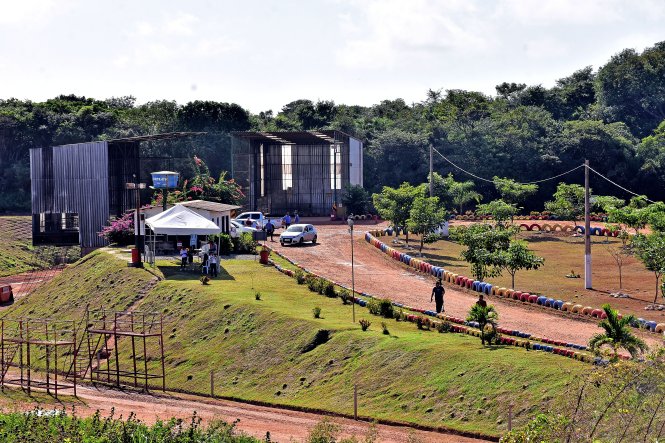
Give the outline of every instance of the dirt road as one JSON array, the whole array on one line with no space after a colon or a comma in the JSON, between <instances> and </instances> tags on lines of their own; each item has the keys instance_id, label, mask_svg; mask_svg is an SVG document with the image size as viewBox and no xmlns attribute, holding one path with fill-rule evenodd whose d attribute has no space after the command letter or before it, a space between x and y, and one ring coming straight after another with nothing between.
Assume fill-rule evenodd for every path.
<instances>
[{"instance_id":1,"label":"dirt road","mask_svg":"<svg viewBox=\"0 0 665 443\"><path fill-rule=\"evenodd\" d=\"M425 309L434 309L434 304L430 302L431 290L435 280L431 277L414 272L371 246L364 239L364 232L375 227L358 226L354 234L354 251L355 287L357 291L388 298L394 301ZM581 344L586 344L592 335L601 331L595 321L576 319L554 311L547 311L542 308L515 303L492 296L488 296L488 300L497 307L500 317L500 326L554 339ZM345 285L351 285L351 246L350 235L346 225L327 225L318 227L318 245L289 246L283 247L276 241L268 245L310 270ZM470 308L477 301L477 294L446 283L445 312L453 316L464 318ZM661 344L660 337L653 334L637 332L651 345Z\"/></svg>"},{"instance_id":2,"label":"dirt road","mask_svg":"<svg viewBox=\"0 0 665 443\"><path fill-rule=\"evenodd\" d=\"M141 420L148 423L153 423L159 419L166 420L172 417L181 418L187 422L195 412L206 424L212 420L221 420L231 423L238 420L237 429L262 440L268 431L272 442L304 441L313 427L325 417L320 415L222 400L204 399L199 397L176 394L155 396L105 389L79 386L78 393L79 401L74 403L77 416L91 416L96 410L100 410L104 416L108 416L113 407L116 418L121 415L124 419L132 412ZM379 425L375 427L378 434L377 441L401 443L412 441L454 443L469 443L485 441L460 436L415 430L406 427ZM340 418L329 418L341 427L341 435L350 436L354 435L361 441L371 427L369 423ZM23 404L20 409L31 409L33 405Z\"/></svg>"}]
</instances>

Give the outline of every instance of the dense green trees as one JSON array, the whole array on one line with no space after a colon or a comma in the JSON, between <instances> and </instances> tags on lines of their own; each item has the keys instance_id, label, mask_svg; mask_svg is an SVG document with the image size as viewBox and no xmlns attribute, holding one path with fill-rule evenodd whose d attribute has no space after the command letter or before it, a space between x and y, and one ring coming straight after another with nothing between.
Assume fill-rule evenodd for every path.
<instances>
[{"instance_id":1,"label":"dense green trees","mask_svg":"<svg viewBox=\"0 0 665 443\"><path fill-rule=\"evenodd\" d=\"M207 131L207 135L196 140L145 145L146 154L189 158L196 154L208 163L213 177L231 168L230 130L300 130L339 129L365 141L365 186L370 193L379 192L383 186L397 187L404 181L417 185L428 173L428 149L431 145L456 164L490 181L475 180L475 191L489 201L500 198L529 210L542 210L542 203L555 192L556 182L542 183L536 192L530 192L520 201L515 201L492 184L492 176L527 182L564 172L589 159L593 168L625 186L659 200L665 197L665 42L660 42L640 53L630 50L621 51L595 72L588 66L558 80L553 87L505 82L498 85L495 96L464 90L426 91L422 102L409 104L400 98L383 101L373 106L340 105L328 100L295 100L276 112L266 111L253 115L237 104L211 101L195 101L181 105L167 100L136 104L134 97L114 97L104 100L68 95L59 96L40 103L13 99L0 99L0 211L25 211L29 206L28 148L134 135L174 131ZM458 183L471 179L435 154L434 167L440 178L453 172ZM599 194L627 197L607 182L594 179L592 185ZM568 183L582 183L583 170L562 178ZM186 177L194 173L192 166L176 165ZM441 201L449 209L453 203Z\"/></svg>"}]
</instances>

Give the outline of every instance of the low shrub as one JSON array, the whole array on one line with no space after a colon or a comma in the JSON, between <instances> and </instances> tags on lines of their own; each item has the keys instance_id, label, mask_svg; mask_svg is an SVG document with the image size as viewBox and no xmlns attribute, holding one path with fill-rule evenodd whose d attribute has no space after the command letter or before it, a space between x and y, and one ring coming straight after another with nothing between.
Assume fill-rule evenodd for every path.
<instances>
[{"instance_id":1,"label":"low shrub","mask_svg":"<svg viewBox=\"0 0 665 443\"><path fill-rule=\"evenodd\" d=\"M416 325L418 329L423 330L429 330L430 326L430 320L421 316L417 316L419 317L416 317Z\"/></svg>"},{"instance_id":2,"label":"low shrub","mask_svg":"<svg viewBox=\"0 0 665 443\"><path fill-rule=\"evenodd\" d=\"M367 331L371 324L372 323L368 320L364 319L360 319L359 321L362 331Z\"/></svg>"},{"instance_id":3,"label":"low shrub","mask_svg":"<svg viewBox=\"0 0 665 443\"><path fill-rule=\"evenodd\" d=\"M320 318L321 312L321 308L317 306L318 307L313 308L312 313L313 313L313 317L317 319Z\"/></svg>"},{"instance_id":4,"label":"low shrub","mask_svg":"<svg viewBox=\"0 0 665 443\"><path fill-rule=\"evenodd\" d=\"M351 301L351 296L349 291L345 289L342 289L338 294L341 300L343 305L346 305L350 303Z\"/></svg>"},{"instance_id":5,"label":"low shrub","mask_svg":"<svg viewBox=\"0 0 665 443\"><path fill-rule=\"evenodd\" d=\"M221 255L230 255L234 248L231 236L223 233L218 235L219 247L219 251Z\"/></svg>"},{"instance_id":6,"label":"low shrub","mask_svg":"<svg viewBox=\"0 0 665 443\"><path fill-rule=\"evenodd\" d=\"M238 246L239 252L243 253L252 254L256 254L258 244L253 238L252 234L248 232L243 232L238 238L238 242L239 240Z\"/></svg>"},{"instance_id":7,"label":"low shrub","mask_svg":"<svg viewBox=\"0 0 665 443\"><path fill-rule=\"evenodd\" d=\"M390 335L390 333L385 322L382 322L381 325L382 329L382 333L385 335Z\"/></svg>"},{"instance_id":8,"label":"low shrub","mask_svg":"<svg viewBox=\"0 0 665 443\"><path fill-rule=\"evenodd\" d=\"M324 280L321 284L322 294L328 297L333 298L337 297L337 292L336 292L334 284L330 281Z\"/></svg>"},{"instance_id":9,"label":"low shrub","mask_svg":"<svg viewBox=\"0 0 665 443\"><path fill-rule=\"evenodd\" d=\"M313 292L320 292L320 279L314 276L310 275L309 274L306 278L306 283L309 290Z\"/></svg>"},{"instance_id":10,"label":"low shrub","mask_svg":"<svg viewBox=\"0 0 665 443\"><path fill-rule=\"evenodd\" d=\"M255 295L255 300L260 301L261 299L261 294L260 292L256 292Z\"/></svg>"},{"instance_id":11,"label":"low shrub","mask_svg":"<svg viewBox=\"0 0 665 443\"><path fill-rule=\"evenodd\" d=\"M393 307L392 302L388 299L370 299L367 305L370 313L374 315L381 316L385 318L393 318Z\"/></svg>"},{"instance_id":12,"label":"low shrub","mask_svg":"<svg viewBox=\"0 0 665 443\"><path fill-rule=\"evenodd\" d=\"M440 240L443 238L441 235L433 233L428 233L430 234L426 234L423 238L423 242L427 244L430 244Z\"/></svg>"},{"instance_id":13,"label":"low shrub","mask_svg":"<svg viewBox=\"0 0 665 443\"><path fill-rule=\"evenodd\" d=\"M403 312L403 311L401 308L396 311L394 311L394 317L396 321L407 321L407 314Z\"/></svg>"},{"instance_id":14,"label":"low shrub","mask_svg":"<svg viewBox=\"0 0 665 443\"><path fill-rule=\"evenodd\" d=\"M297 269L294 274L294 276L298 284L301 285L305 283L307 279L307 275L302 271L303 270Z\"/></svg>"},{"instance_id":15,"label":"low shrub","mask_svg":"<svg viewBox=\"0 0 665 443\"><path fill-rule=\"evenodd\" d=\"M201 276L199 280L204 285L208 285L210 280L210 278L208 276L204 275L205 276Z\"/></svg>"},{"instance_id":16,"label":"low shrub","mask_svg":"<svg viewBox=\"0 0 665 443\"><path fill-rule=\"evenodd\" d=\"M451 328L451 326L450 322L446 321L442 321L437 324L436 329L439 333L445 333L450 332Z\"/></svg>"},{"instance_id":17,"label":"low shrub","mask_svg":"<svg viewBox=\"0 0 665 443\"><path fill-rule=\"evenodd\" d=\"M486 341L489 345L493 344L497 344L499 341L499 335L496 330L494 326L490 324L487 324L484 329L484 337Z\"/></svg>"}]
</instances>

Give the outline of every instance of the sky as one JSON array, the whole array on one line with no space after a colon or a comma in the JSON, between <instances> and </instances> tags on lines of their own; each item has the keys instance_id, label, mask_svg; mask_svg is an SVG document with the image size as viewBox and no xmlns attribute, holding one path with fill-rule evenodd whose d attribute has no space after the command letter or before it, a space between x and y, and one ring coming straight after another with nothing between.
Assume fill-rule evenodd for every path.
<instances>
[{"instance_id":1,"label":"sky","mask_svg":"<svg viewBox=\"0 0 665 443\"><path fill-rule=\"evenodd\" d=\"M0 0L0 99L15 98L40 101L62 94L83 95L100 99L131 95L140 103L168 98L182 104L194 100L211 100L236 103L255 113L268 110L278 111L286 104L297 99L330 100L340 104L371 106L383 100L401 98L410 103L424 101L428 90L465 89L495 94L494 86L504 81L551 87L556 80L590 64L595 70L624 48L643 49L665 39L665 0L577 0L243 0L116 0L109 2L85 0Z\"/></svg>"}]
</instances>

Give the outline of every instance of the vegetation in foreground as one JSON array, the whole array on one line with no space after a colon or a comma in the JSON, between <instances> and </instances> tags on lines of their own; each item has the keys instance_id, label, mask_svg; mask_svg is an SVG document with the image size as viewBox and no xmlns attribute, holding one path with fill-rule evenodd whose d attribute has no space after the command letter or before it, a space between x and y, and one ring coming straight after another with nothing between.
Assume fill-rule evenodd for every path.
<instances>
[{"instance_id":1,"label":"vegetation in foreground","mask_svg":"<svg viewBox=\"0 0 665 443\"><path fill-rule=\"evenodd\" d=\"M100 250L49 283L58 289L58 296L47 300L48 290L37 292L14 308L25 314L50 309L64 316L87 303L94 305L111 298L116 308L164 312L168 320L164 330L168 388L203 394L210 394L210 371L214 372L216 395L347 414L353 411L353 385L358 384L360 414L364 416L497 435L506 429L508 403L517 404L515 423L523 423L557 397L567 384L588 368L586 364L556 356L526 351L522 348L496 346L490 351L474 337L418 329L411 323L388 319L389 334L384 334L381 328L371 328L363 333L359 325L351 323L351 306L343 304L340 299L311 293L307 287L269 267L247 260L224 260L220 278L212 279L209 285L201 285L197 275L178 271L176 263L158 263L165 280L141 297L134 291L153 276L146 271L126 267L126 263ZM128 362L130 346L121 346L121 367ZM313 318L312 309L321 307L322 318ZM149 359L150 370L158 370L159 361ZM113 279L114 288L108 290L109 278ZM260 302L255 297L257 291L262 294Z\"/></svg>"},{"instance_id":2,"label":"vegetation in foreground","mask_svg":"<svg viewBox=\"0 0 665 443\"><path fill-rule=\"evenodd\" d=\"M7 443L37 442L44 443L123 443L127 442L162 443L193 443L197 442L216 443L250 443L259 442L255 438L236 432L235 425L219 421L203 427L199 418L194 416L189 423L176 418L165 422L159 421L150 427L131 415L125 420L114 418L112 413L109 417L102 417L99 411L90 418L81 418L67 414L63 411L37 409L27 413L16 412L7 414L0 414L0 441Z\"/></svg>"},{"instance_id":3,"label":"vegetation in foreground","mask_svg":"<svg viewBox=\"0 0 665 443\"><path fill-rule=\"evenodd\" d=\"M653 442L662 441L662 437L665 433L665 411L662 406L665 395L665 357L661 350L649 357L646 364L632 361L618 362L596 370L589 373L569 385L565 393L558 398L547 413L539 415L526 425L504 436L501 441L507 443L548 442L552 443L573 442Z\"/></svg>"}]
</instances>

